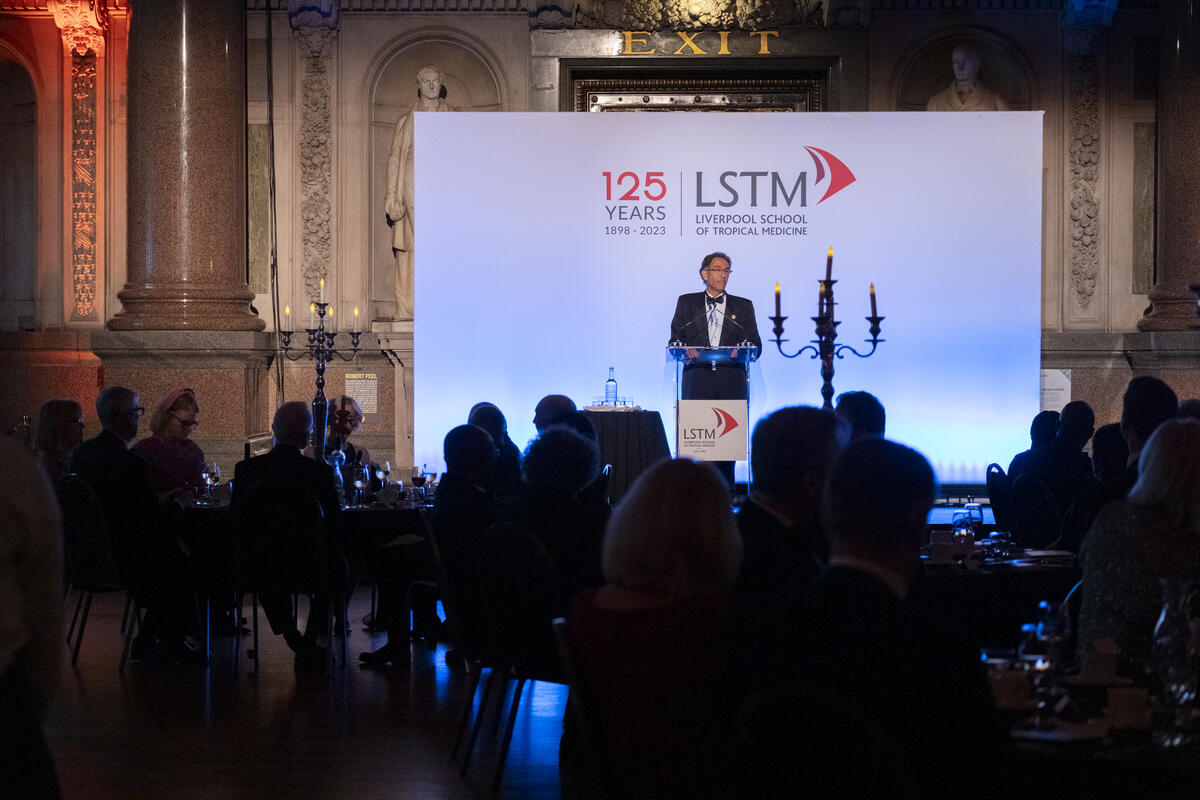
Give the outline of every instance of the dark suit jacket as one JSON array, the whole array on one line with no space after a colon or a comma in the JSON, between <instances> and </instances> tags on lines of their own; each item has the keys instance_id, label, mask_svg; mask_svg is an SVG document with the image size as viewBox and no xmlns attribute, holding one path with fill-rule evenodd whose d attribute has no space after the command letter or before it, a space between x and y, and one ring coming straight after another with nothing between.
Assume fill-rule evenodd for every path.
<instances>
[{"instance_id":1,"label":"dark suit jacket","mask_svg":"<svg viewBox=\"0 0 1200 800\"><path fill-rule=\"evenodd\" d=\"M341 511L335 488L332 466L303 455L300 449L292 445L280 444L267 453L240 462L235 466L234 484L231 504L235 508L247 489L260 481L268 479L280 479L293 481L302 486L317 499L324 513L324 533L327 555L339 557L344 548L341 525Z\"/></svg>"},{"instance_id":2,"label":"dark suit jacket","mask_svg":"<svg viewBox=\"0 0 1200 800\"><path fill-rule=\"evenodd\" d=\"M789 588L806 586L818 576L827 558L827 547L816 528L800 524L788 526L751 499L744 502L735 520L743 541L743 562L732 596L738 602L769 597Z\"/></svg>"},{"instance_id":3,"label":"dark suit jacket","mask_svg":"<svg viewBox=\"0 0 1200 800\"><path fill-rule=\"evenodd\" d=\"M145 582L153 579L162 556L170 543L163 529L164 519L149 479L146 462L129 450L122 439L106 429L97 436L78 445L72 454L71 471L77 473L87 481L100 501L115 559L125 581L139 594Z\"/></svg>"},{"instance_id":4,"label":"dark suit jacket","mask_svg":"<svg viewBox=\"0 0 1200 800\"><path fill-rule=\"evenodd\" d=\"M794 671L786 680L804 680L835 695L887 732L903 753L917 781L933 781L960 789L966 797L970 786L994 779L989 766L1006 751L1006 741L995 715L994 705L977 647L952 626L928 610L895 595L877 577L846 566L830 566L785 614L796 626L780 645Z\"/></svg>"},{"instance_id":5,"label":"dark suit jacket","mask_svg":"<svg viewBox=\"0 0 1200 800\"><path fill-rule=\"evenodd\" d=\"M684 399L739 399L747 397L745 369L739 364L718 364L715 370L708 364L691 364L684 367L682 394ZM685 346L708 347L707 308L704 298L706 291L680 295L671 323L670 342L682 342ZM761 355L762 343L757 326L753 304L747 299L726 293L724 306L719 308L725 313L719 346L731 347L744 341L753 342Z\"/></svg>"}]
</instances>

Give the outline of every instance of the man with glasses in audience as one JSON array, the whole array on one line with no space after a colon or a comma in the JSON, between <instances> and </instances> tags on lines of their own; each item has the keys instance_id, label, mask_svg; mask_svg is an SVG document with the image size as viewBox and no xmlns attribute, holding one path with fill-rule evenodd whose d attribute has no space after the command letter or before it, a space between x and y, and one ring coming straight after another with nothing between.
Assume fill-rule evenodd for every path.
<instances>
[{"instance_id":1,"label":"man with glasses in audience","mask_svg":"<svg viewBox=\"0 0 1200 800\"><path fill-rule=\"evenodd\" d=\"M705 285L704 291L680 295L671 323L670 344L680 344L688 348L682 379L681 399L712 399L717 400L746 399L748 395L748 376L743 364L730 362L711 364L697 360L700 347L732 347L747 342L754 345L759 355L763 344L756 323L754 307L749 299L727 294L726 289L732 270L730 257L721 251L704 256L699 273ZM733 462L713 462L732 487L733 481Z\"/></svg>"},{"instance_id":2,"label":"man with glasses in audience","mask_svg":"<svg viewBox=\"0 0 1200 800\"><path fill-rule=\"evenodd\" d=\"M165 530L164 517L150 482L146 463L129 450L129 444L137 435L145 409L140 405L138 394L124 387L112 386L100 391L96 403L102 433L78 445L72 454L71 469L86 481L99 499L111 547L121 579L146 611L132 654L137 660L197 661L200 656L191 637L198 631L195 598L188 579L187 558L174 538Z\"/></svg>"}]
</instances>

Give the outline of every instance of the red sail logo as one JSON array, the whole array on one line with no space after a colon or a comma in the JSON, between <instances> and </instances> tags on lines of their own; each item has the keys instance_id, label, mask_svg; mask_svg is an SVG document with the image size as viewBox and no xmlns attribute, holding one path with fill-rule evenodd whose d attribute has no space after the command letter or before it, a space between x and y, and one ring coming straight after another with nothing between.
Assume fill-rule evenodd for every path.
<instances>
[{"instance_id":1,"label":"red sail logo","mask_svg":"<svg viewBox=\"0 0 1200 800\"><path fill-rule=\"evenodd\" d=\"M822 202L854 182L856 178L850 169L840 160L827 151L806 145L805 148L813 159L816 169L816 179L813 186L819 185L826 177L826 164L828 167L829 183L823 196L818 201L818 205Z\"/></svg>"},{"instance_id":2,"label":"red sail logo","mask_svg":"<svg viewBox=\"0 0 1200 800\"><path fill-rule=\"evenodd\" d=\"M716 438L721 438L738 426L738 421L731 415L722 409L712 408L717 417L717 428L720 432Z\"/></svg>"}]
</instances>

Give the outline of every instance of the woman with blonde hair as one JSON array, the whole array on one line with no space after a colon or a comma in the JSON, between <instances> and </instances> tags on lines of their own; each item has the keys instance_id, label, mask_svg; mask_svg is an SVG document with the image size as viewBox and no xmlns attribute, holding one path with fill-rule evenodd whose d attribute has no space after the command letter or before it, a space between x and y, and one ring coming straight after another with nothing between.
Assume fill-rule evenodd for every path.
<instances>
[{"instance_id":1,"label":"woman with blonde hair","mask_svg":"<svg viewBox=\"0 0 1200 800\"><path fill-rule=\"evenodd\" d=\"M1104 506L1083 543L1080 554L1083 565L1082 597L1079 621L1078 655L1082 658L1095 640L1104 637L1114 639L1125 657L1142 663L1149 661L1153 630L1162 605L1161 579L1195 580L1200 539L1200 420L1168 419L1153 432L1139 456L1137 481L1125 499Z\"/></svg>"},{"instance_id":2,"label":"woman with blonde hair","mask_svg":"<svg viewBox=\"0 0 1200 800\"><path fill-rule=\"evenodd\" d=\"M189 437L199 424L198 416L200 409L193 390L186 387L179 387L171 390L162 398L153 411L149 425L152 435L140 441L132 448L133 452L146 461L152 486L161 498L189 488L204 486L205 456L200 447Z\"/></svg>"},{"instance_id":3,"label":"woman with blonde hair","mask_svg":"<svg viewBox=\"0 0 1200 800\"><path fill-rule=\"evenodd\" d=\"M601 750L607 755L618 796L664 797L717 797L728 749L719 732L731 730L721 678L725 671L727 595L739 571L743 547L732 517L728 487L719 473L707 463L678 459L658 463L640 476L611 517L605 533L602 563L606 586L581 593L572 604L569 629L589 687Z\"/></svg>"},{"instance_id":4,"label":"woman with blonde hair","mask_svg":"<svg viewBox=\"0 0 1200 800\"><path fill-rule=\"evenodd\" d=\"M70 472L70 457L74 449L83 439L84 426L82 408L77 401L66 399L52 399L43 404L40 410L35 442L35 448L42 466L54 487Z\"/></svg>"}]
</instances>

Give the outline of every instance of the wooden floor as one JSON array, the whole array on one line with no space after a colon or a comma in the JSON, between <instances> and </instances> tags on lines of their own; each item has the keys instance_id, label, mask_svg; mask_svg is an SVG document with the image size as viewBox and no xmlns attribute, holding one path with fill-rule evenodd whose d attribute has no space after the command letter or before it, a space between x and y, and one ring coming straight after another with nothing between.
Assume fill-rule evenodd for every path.
<instances>
[{"instance_id":1,"label":"wooden floor","mask_svg":"<svg viewBox=\"0 0 1200 800\"><path fill-rule=\"evenodd\" d=\"M371 636L357 623L352 628L349 669L335 667L333 676L297 677L289 650L260 617L263 655L259 675L251 675L244 657L241 676L232 675L232 638L215 639L211 668L130 664L119 674L121 597L96 597L76 668L66 666L57 701L45 725L65 798L423 798L486 797L501 732L485 728L465 781L448 755L466 689L466 674L446 667L443 646L433 653L416 644L411 670L383 672L358 668L357 653L383 645L384 635ZM525 691L505 774L502 797L540 799L560 797L557 757L566 692L562 686L537 682ZM369 595L361 591L350 611L354 621L366 614Z\"/></svg>"}]
</instances>

